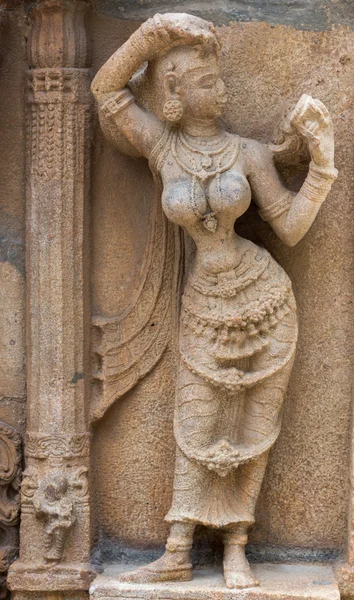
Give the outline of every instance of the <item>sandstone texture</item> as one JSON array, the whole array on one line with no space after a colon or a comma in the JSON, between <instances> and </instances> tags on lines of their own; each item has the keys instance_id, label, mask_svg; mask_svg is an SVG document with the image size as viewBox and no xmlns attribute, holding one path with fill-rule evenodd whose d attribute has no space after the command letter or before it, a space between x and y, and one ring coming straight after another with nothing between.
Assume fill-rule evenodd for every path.
<instances>
[{"instance_id":1,"label":"sandstone texture","mask_svg":"<svg viewBox=\"0 0 354 600\"><path fill-rule=\"evenodd\" d=\"M122 563L108 568L91 585L91 599L118 598L221 599L272 600L276 598L338 600L339 593L330 564L336 563L335 575L343 596L354 596L352 432L352 388L354 348L352 197L353 193L354 12L350 2L329 0L283 4L280 0L225 3L221 7L183 0L168 7L156 1L98 0L91 7L85 1L41 0L36 6L12 2L0 14L0 344L0 598L6 597L5 577L9 564L18 556L7 577L15 600L83 600L102 563ZM123 571L133 570L161 556L170 529L165 520L173 498L176 445L173 428L177 379L177 318L181 296L195 261L195 245L190 236L162 220L156 204L157 188L146 159L129 144L119 140L115 145L102 132L89 83L109 57L155 12L184 11L214 21L221 48L221 68L228 98L221 124L225 131L269 145L286 188L297 193L306 179L309 154L302 148L293 161L274 150L282 140L282 125L303 94L323 102L334 124L335 166L340 174L309 231L295 247L287 247L260 216L254 199L235 227L238 234L263 247L290 278L296 302L299 331L295 358L283 406L281 432L271 449L248 540L247 555L261 587L240 591L227 589L221 575L222 532L198 524L192 552L193 582L149 584L119 583ZM140 102L163 117L162 96L138 76L130 86ZM134 368L132 346L123 354L124 334L145 334L137 344L140 370ZM21 477L22 481L21 544L19 540ZM141 292L145 301L133 312ZM151 359L149 340L157 347Z\"/></svg>"},{"instance_id":2,"label":"sandstone texture","mask_svg":"<svg viewBox=\"0 0 354 600\"><path fill-rule=\"evenodd\" d=\"M257 524L251 534L253 556L282 560L292 557L332 557L343 551L346 543L347 512L349 487L350 368L353 349L350 335L352 315L352 257L347 251L352 239L349 217L351 192L350 169L350 127L351 95L348 88L349 74L352 70L353 33L342 30L312 33L254 23L235 24L217 29L223 43L222 65L230 99L226 109L225 124L229 130L265 142L272 140L281 118L297 100L300 93L308 93L323 100L333 116L335 129L336 161L340 176L310 232L296 248L287 249L250 209L240 231L270 250L292 279L299 311L300 335L295 364L284 408L283 430L271 455L257 510ZM147 548L162 542L166 534L163 518L171 498L164 482L172 484L173 442L172 425L174 368L166 357L152 374L113 408L96 427L94 444L96 460L97 491L106 488L106 494L97 493L100 536L107 539L106 553L129 554L131 548ZM101 139L100 146L112 165L111 173L105 161L95 161L93 205L102 217L99 228L103 237L104 221L110 229L112 204L104 199L104 189L114 189L117 164L125 171L129 162L133 170L140 161L143 193L143 212L147 204L145 179L150 182L143 160L124 158ZM116 48L116 37L125 40L138 25L97 17L93 23L96 70ZM134 289L129 258L132 237L130 227L118 239L109 236L109 244L129 273L124 282ZM138 191L133 196L127 191L115 192L117 227L122 223L120 216L126 206L138 212ZM102 314L114 315L112 302L120 298L118 285L116 294L107 294L97 307ZM93 292L96 302L112 284L107 259L107 287L94 285ZM144 228L139 226L140 256L142 256L147 233L147 220ZM106 251L101 237L97 239L97 247L93 239L94 257ZM295 188L300 184L289 168L283 175ZM168 391L161 392L161 382L156 389L156 381L166 382ZM116 490L123 494L124 502L117 502ZM130 510L140 515L139 519L129 519ZM95 267L93 277L102 277L102 271ZM165 493L156 493L163 485ZM103 187L102 168L106 174ZM333 301L339 310L332 311ZM156 418L147 418L157 412Z\"/></svg>"}]
</instances>

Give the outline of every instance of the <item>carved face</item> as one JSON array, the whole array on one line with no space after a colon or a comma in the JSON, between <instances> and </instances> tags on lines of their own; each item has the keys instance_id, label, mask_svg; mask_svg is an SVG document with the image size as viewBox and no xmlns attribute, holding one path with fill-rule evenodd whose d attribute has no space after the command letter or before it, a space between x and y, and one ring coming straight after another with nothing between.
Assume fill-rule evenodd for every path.
<instances>
[{"instance_id":1,"label":"carved face","mask_svg":"<svg viewBox=\"0 0 354 600\"><path fill-rule=\"evenodd\" d=\"M200 68L196 65L192 70L186 71L182 77L180 88L180 97L184 107L184 117L190 117L200 120L205 120L216 119L222 115L227 99L225 85L220 75L220 70L218 60L216 54L212 54L202 60Z\"/></svg>"},{"instance_id":2,"label":"carved face","mask_svg":"<svg viewBox=\"0 0 354 600\"><path fill-rule=\"evenodd\" d=\"M66 477L61 476L54 477L52 482L47 485L45 489L45 497L50 501L54 501L59 500L65 495L67 490L68 484Z\"/></svg>"}]
</instances>

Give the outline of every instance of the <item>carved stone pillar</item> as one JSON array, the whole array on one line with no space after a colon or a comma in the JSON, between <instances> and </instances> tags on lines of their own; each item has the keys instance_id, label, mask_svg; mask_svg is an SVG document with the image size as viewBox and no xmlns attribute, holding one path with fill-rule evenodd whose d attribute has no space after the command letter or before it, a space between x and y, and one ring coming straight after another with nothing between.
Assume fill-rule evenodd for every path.
<instances>
[{"instance_id":1,"label":"carved stone pillar","mask_svg":"<svg viewBox=\"0 0 354 600\"><path fill-rule=\"evenodd\" d=\"M88 336L87 249L85 241L86 213L89 167L89 127L91 104L84 18L86 5L83 1L44 0L31 11L32 28L28 43L29 59L28 124L27 217L27 346L28 398L27 431L25 446L26 467L22 489L22 507L20 559L13 565L9 574L9 585L18 598L30 592L52 592L70 590L71 594L87 590L93 574L89 564L90 540L90 521L88 488L89 442L85 402L88 385Z\"/></svg>"}]
</instances>

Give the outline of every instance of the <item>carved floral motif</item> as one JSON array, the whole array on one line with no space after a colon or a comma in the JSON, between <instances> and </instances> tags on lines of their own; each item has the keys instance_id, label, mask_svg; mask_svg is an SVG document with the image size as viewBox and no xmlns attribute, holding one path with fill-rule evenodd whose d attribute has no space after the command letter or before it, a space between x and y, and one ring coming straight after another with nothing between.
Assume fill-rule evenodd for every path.
<instances>
[{"instance_id":1,"label":"carved floral motif","mask_svg":"<svg viewBox=\"0 0 354 600\"><path fill-rule=\"evenodd\" d=\"M59 457L63 458L67 457L88 456L90 444L90 434L64 435L48 435L31 432L26 435L26 455L31 456L35 458L42 459L53 457Z\"/></svg>"}]
</instances>

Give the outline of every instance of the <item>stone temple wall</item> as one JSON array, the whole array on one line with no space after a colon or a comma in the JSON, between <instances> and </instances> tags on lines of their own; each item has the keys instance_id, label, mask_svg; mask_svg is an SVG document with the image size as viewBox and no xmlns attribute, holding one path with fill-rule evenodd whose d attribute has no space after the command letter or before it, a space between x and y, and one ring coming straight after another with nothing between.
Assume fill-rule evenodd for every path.
<instances>
[{"instance_id":1,"label":"stone temple wall","mask_svg":"<svg viewBox=\"0 0 354 600\"><path fill-rule=\"evenodd\" d=\"M302 552L306 555L335 555L343 550L346 538L347 519L351 385L351 374L347 364L352 358L351 318L352 256L347 250L352 244L350 175L345 179L345 168L351 170L349 114L352 94L349 89L353 35L350 31L312 32L261 23L231 23L217 29L223 44L223 69L230 99L224 121L230 130L261 141L270 141L282 116L303 92L324 100L335 117L336 137L336 159L341 175L318 219L304 240L295 248L286 248L251 210L242 228L250 238L266 245L292 277L300 312L300 344L284 410L284 423L281 435L273 451L259 505L258 524L253 533L254 551L281 557ZM129 545L162 544L166 534L163 518L169 506L173 474L174 446L172 427L173 395L173 363L169 353L151 374L112 408L95 430L94 448L100 534L110 540L123 540ZM151 178L143 159L124 158L97 133L100 141L95 142L92 211L93 233L93 303L96 311L108 317L118 313L134 288L146 242ZM95 70L114 50L117 38L126 39L138 24L97 16L93 22L94 47L98 55ZM142 188L134 185L138 171ZM333 301L339 310L333 311ZM113 544L119 553L123 549Z\"/></svg>"},{"instance_id":2,"label":"stone temple wall","mask_svg":"<svg viewBox=\"0 0 354 600\"><path fill-rule=\"evenodd\" d=\"M342 594L354 595L352 531L352 401L354 346L353 280L354 232L353 223L354 7L350 1L250 1L180 2L97 0L91 5L75 0L40 0L37 4L16 2L2 6L0 31L0 489L8 490L12 508L11 519L2 517L2 507L9 506L0 498L0 577L19 551L19 559L11 568L8 582L15 598L40 598L59 593L66 599L86 596L98 561L143 562L160 554L168 532L164 517L171 503L175 452L173 431L177 354L174 334L140 378L115 393L101 412L92 410L101 391L98 375L103 354L99 340L102 331L112 332L129 308L141 283L142 265L150 260L151 230L155 184L145 159L125 156L103 137L89 88L89 80L114 51L154 12L188 12L214 21L222 47L222 68L229 98L223 122L229 131L267 143L275 140L281 119L305 92L323 101L333 117L339 176L313 227L296 248L286 248L259 216L253 204L237 226L240 234L266 247L292 279L299 312L300 335L294 367L284 406L282 431L271 453L256 512L256 524L250 534L248 553L253 560L286 563L301 561L339 564L337 572ZM64 556L50 572L40 562L44 549L43 523L36 518L33 507L50 482L65 474L69 500L76 509ZM216 533L199 529L194 560L202 564L212 563L220 554L220 541ZM281 174L291 188L298 191L306 171L286 167ZM193 243L185 237L183 263L187 274L194 252ZM25 470L19 519L19 479L22 466ZM114 368L126 359L118 353Z\"/></svg>"}]
</instances>

